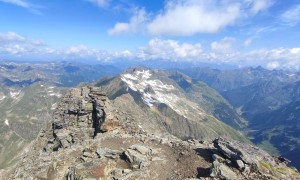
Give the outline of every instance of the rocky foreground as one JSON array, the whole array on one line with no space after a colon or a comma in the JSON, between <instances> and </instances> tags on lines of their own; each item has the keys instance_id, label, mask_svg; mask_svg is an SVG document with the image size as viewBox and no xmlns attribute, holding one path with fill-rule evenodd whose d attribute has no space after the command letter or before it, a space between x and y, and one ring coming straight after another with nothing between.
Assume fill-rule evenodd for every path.
<instances>
[{"instance_id":1,"label":"rocky foreground","mask_svg":"<svg viewBox=\"0 0 300 180\"><path fill-rule=\"evenodd\" d=\"M104 179L221 179L300 179L300 176L296 169L287 167L288 160L282 158L274 157L259 148L223 137L210 141L193 140L183 141L171 135L160 137L147 132L147 127L143 127L131 119L127 119L123 112L113 107L108 99L99 88L89 87L84 87L80 89L72 89L62 99L54 113L53 120L26 151L21 161L15 168L1 174L2 179L24 179L28 180L39 179L61 179L74 180L93 179L97 180Z\"/></svg>"}]
</instances>

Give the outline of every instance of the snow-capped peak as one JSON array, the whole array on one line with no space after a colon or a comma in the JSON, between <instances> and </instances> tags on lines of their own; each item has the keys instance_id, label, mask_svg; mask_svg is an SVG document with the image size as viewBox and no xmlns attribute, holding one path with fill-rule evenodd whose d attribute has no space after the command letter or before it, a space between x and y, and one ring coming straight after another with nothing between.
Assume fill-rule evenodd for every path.
<instances>
[{"instance_id":1,"label":"snow-capped peak","mask_svg":"<svg viewBox=\"0 0 300 180\"><path fill-rule=\"evenodd\" d=\"M199 108L196 104L192 104L185 99L180 96L175 88L172 84L168 84L158 79L154 78L150 70L141 70L139 71L135 71L131 73L126 73L121 75L121 80L127 84L130 89L134 91L139 92L142 96L144 103L150 107L152 107L154 103L163 103L167 105L179 114L186 116L188 112L183 109L190 107L198 112Z\"/></svg>"}]
</instances>

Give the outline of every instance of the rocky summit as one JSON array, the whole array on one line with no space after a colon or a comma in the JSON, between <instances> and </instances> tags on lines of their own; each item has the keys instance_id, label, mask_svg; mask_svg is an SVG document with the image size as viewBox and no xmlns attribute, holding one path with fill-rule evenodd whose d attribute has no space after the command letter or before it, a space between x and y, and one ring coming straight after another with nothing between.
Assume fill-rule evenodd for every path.
<instances>
[{"instance_id":1,"label":"rocky summit","mask_svg":"<svg viewBox=\"0 0 300 180\"><path fill-rule=\"evenodd\" d=\"M20 162L13 169L0 173L0 179L24 179L28 180L41 179L54 179L79 180L88 179L92 180L109 179L215 179L300 179L300 176L296 169L288 167L286 159L272 156L257 147L224 137L211 140L191 139L184 141L170 134L160 137L148 131L146 126L139 126L139 121L126 116L126 112L122 112L125 108L114 107L113 105L100 88L92 87L81 87L83 88L72 89L64 96L54 112L53 119L24 153Z\"/></svg>"}]
</instances>

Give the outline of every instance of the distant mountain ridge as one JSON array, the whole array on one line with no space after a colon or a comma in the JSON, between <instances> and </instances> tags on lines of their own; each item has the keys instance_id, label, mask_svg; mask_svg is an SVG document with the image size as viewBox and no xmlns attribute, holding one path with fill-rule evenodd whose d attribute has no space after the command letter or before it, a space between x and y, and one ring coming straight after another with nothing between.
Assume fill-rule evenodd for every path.
<instances>
[{"instance_id":1,"label":"distant mountain ridge","mask_svg":"<svg viewBox=\"0 0 300 180\"><path fill-rule=\"evenodd\" d=\"M300 137L298 133L300 130L298 125L300 121L298 114L299 114L298 104L300 97L300 72L291 72L283 70L269 70L259 67L255 68L246 68L231 70L220 70L208 68L198 68L182 70L185 73L196 79L203 81L215 89L234 106L249 123L249 137L253 138L254 142L264 148L274 153L280 154L292 160L292 164L298 168L300 168L299 153L299 147Z\"/></svg>"},{"instance_id":2,"label":"distant mountain ridge","mask_svg":"<svg viewBox=\"0 0 300 180\"><path fill-rule=\"evenodd\" d=\"M65 92L68 87L77 85L83 81L91 82L104 76L110 76L93 83L97 86L102 87L114 106L124 110L128 119L136 119L141 127L145 126L154 133L161 134L170 133L186 140L191 138L210 139L223 135L246 142L250 142L240 132L246 132L253 142L275 154L280 154L292 160L292 165L299 167L297 159L299 150L298 121L298 102L300 95L300 76L298 72L276 71L267 70L260 67L231 70L221 70L206 68L199 68L183 71L191 76L186 75L181 72L172 70L162 70L139 67L130 68L118 76L119 69L109 66L95 66L72 63L45 63L39 64L5 63L0 65L0 113L1 117L0 122L0 149L1 153L0 160L1 168L12 165L20 158L16 155L35 138L41 128L51 117L52 111L57 105L57 101ZM79 86L88 85L83 83ZM209 87L213 86L216 90Z\"/></svg>"}]
</instances>

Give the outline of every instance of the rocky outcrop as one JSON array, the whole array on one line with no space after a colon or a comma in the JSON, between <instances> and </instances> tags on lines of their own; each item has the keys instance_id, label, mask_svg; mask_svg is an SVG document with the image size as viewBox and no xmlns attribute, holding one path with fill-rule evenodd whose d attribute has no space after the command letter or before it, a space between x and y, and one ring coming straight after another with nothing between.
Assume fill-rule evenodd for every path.
<instances>
[{"instance_id":1,"label":"rocky outcrop","mask_svg":"<svg viewBox=\"0 0 300 180\"><path fill-rule=\"evenodd\" d=\"M273 157L258 148L225 138L219 138L212 142L195 140L183 141L169 134L162 137L147 132L147 128L135 123L132 119L128 120L125 113L111 106L110 102L99 88L89 87L83 87L82 89L71 89L61 101L54 113L54 119L24 154L22 161L11 171L3 175L7 179L24 179L28 180L41 179L55 180L60 179L68 180L99 179L180 179L253 179L296 179L300 176L297 171L286 166L286 162L282 159Z\"/></svg>"},{"instance_id":2,"label":"rocky outcrop","mask_svg":"<svg viewBox=\"0 0 300 180\"><path fill-rule=\"evenodd\" d=\"M213 143L217 154L213 154L213 160L210 177L215 177L223 179L237 179L240 175L240 179L272 179L276 178L281 179L295 179L300 178L298 173L296 169L286 167L289 161L281 157L277 157L269 155L268 153L254 146L248 144L244 144L240 142L225 138L219 138L213 141Z\"/></svg>"},{"instance_id":3,"label":"rocky outcrop","mask_svg":"<svg viewBox=\"0 0 300 180\"><path fill-rule=\"evenodd\" d=\"M44 131L39 137L46 137L48 141L44 148L45 151L56 151L60 148L68 148L77 143L83 143L89 139L93 139L98 133L109 131L114 129L118 127L118 119L112 114L110 105L107 100L107 98L99 88L84 87L80 89L71 89L62 99L60 103L54 113L53 120L50 131Z\"/></svg>"}]
</instances>

